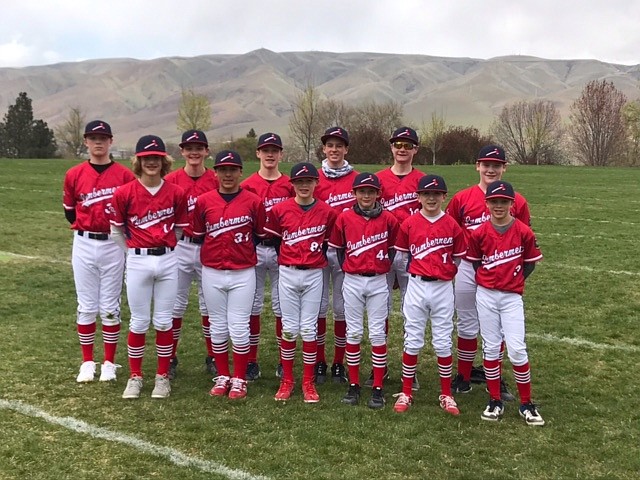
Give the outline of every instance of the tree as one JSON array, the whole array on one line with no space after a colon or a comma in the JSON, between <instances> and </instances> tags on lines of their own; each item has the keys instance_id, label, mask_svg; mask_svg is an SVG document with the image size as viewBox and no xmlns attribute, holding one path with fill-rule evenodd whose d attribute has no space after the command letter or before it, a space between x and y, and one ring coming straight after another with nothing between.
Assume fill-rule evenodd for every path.
<instances>
[{"instance_id":1,"label":"tree","mask_svg":"<svg viewBox=\"0 0 640 480\"><path fill-rule=\"evenodd\" d=\"M205 131L211 129L211 108L209 100L205 95L199 94L190 89L183 89L181 95L181 101L178 112L177 125L178 131L183 132L187 130L194 129Z\"/></svg>"},{"instance_id":2,"label":"tree","mask_svg":"<svg viewBox=\"0 0 640 480\"><path fill-rule=\"evenodd\" d=\"M353 107L344 124L350 135L350 144L348 156L349 163L366 164L379 164L390 158L390 150L389 137L395 128L402 124L403 109L399 103L391 101L380 104L370 101Z\"/></svg>"},{"instance_id":3,"label":"tree","mask_svg":"<svg viewBox=\"0 0 640 480\"><path fill-rule=\"evenodd\" d=\"M249 132L246 134L247 138L256 138L256 136L257 136L255 131L254 128L251 128Z\"/></svg>"},{"instance_id":4,"label":"tree","mask_svg":"<svg viewBox=\"0 0 640 480\"><path fill-rule=\"evenodd\" d=\"M311 161L312 152L314 151L315 145L322 133L322 124L320 123L319 110L320 94L312 84L308 84L303 91L298 94L294 101L292 114L289 123L289 127L292 137L302 148L306 157L306 161Z\"/></svg>"},{"instance_id":5,"label":"tree","mask_svg":"<svg viewBox=\"0 0 640 480\"><path fill-rule=\"evenodd\" d=\"M446 126L446 122L444 117L441 113L439 116L436 112L432 112L430 124L425 125L423 122L421 135L422 139L421 143L432 153L432 165L436 165L436 155L441 150L443 138Z\"/></svg>"},{"instance_id":6,"label":"tree","mask_svg":"<svg viewBox=\"0 0 640 480\"><path fill-rule=\"evenodd\" d=\"M510 159L520 164L558 163L561 157L560 148L562 135L561 118L554 104L549 101L537 100L532 102L522 101L510 105L506 105L491 127L491 132L496 139L506 150Z\"/></svg>"},{"instance_id":7,"label":"tree","mask_svg":"<svg viewBox=\"0 0 640 480\"><path fill-rule=\"evenodd\" d=\"M623 119L622 110L627 100L626 96L611 82L594 80L588 83L584 88L580 97L570 106L570 124L569 135L576 158L581 163L592 166L606 166L621 158L624 154L626 139L625 125Z\"/></svg>"},{"instance_id":8,"label":"tree","mask_svg":"<svg viewBox=\"0 0 640 480\"><path fill-rule=\"evenodd\" d=\"M633 166L637 165L640 161L640 100L636 100L628 103L623 107L622 114L625 125L627 138L627 149L626 153L628 165Z\"/></svg>"},{"instance_id":9,"label":"tree","mask_svg":"<svg viewBox=\"0 0 640 480\"><path fill-rule=\"evenodd\" d=\"M70 108L66 119L64 123L55 128L55 133L57 142L63 151L63 155L73 158L79 158L87 151L84 142L84 136L85 116L80 107L76 106Z\"/></svg>"},{"instance_id":10,"label":"tree","mask_svg":"<svg viewBox=\"0 0 640 480\"><path fill-rule=\"evenodd\" d=\"M57 148L54 133L43 120L34 120L32 102L26 92L21 92L17 98L15 105L10 105L0 126L0 156L15 158L48 158L53 157Z\"/></svg>"},{"instance_id":11,"label":"tree","mask_svg":"<svg viewBox=\"0 0 640 480\"><path fill-rule=\"evenodd\" d=\"M477 155L480 149L487 144L494 143L490 137L481 136L478 129L471 127L451 126L443 133L442 140L442 145L438 162L445 165L458 164L472 164L476 162Z\"/></svg>"}]
</instances>

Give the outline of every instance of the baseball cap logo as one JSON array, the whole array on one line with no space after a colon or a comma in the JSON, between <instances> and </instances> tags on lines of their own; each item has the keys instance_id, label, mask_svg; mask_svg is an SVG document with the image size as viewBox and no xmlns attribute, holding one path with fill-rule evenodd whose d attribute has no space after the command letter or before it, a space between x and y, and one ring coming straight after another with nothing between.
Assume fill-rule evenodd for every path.
<instances>
[{"instance_id":1,"label":"baseball cap logo","mask_svg":"<svg viewBox=\"0 0 640 480\"><path fill-rule=\"evenodd\" d=\"M363 183L374 183L374 180L372 176L370 174L368 177L364 178L360 181L361 185Z\"/></svg>"},{"instance_id":2,"label":"baseball cap logo","mask_svg":"<svg viewBox=\"0 0 640 480\"><path fill-rule=\"evenodd\" d=\"M196 132L193 133L193 134L186 139L186 142L194 140L199 140L199 134Z\"/></svg>"},{"instance_id":3,"label":"baseball cap logo","mask_svg":"<svg viewBox=\"0 0 640 480\"><path fill-rule=\"evenodd\" d=\"M425 186L425 188L434 187L438 187L439 185L437 179L433 179L430 183Z\"/></svg>"},{"instance_id":4,"label":"baseball cap logo","mask_svg":"<svg viewBox=\"0 0 640 480\"><path fill-rule=\"evenodd\" d=\"M92 131L101 130L106 130L106 128L102 122L91 129Z\"/></svg>"},{"instance_id":5,"label":"baseball cap logo","mask_svg":"<svg viewBox=\"0 0 640 480\"><path fill-rule=\"evenodd\" d=\"M234 159L234 155L230 153L224 157L220 159L220 163L225 161L226 160L232 160Z\"/></svg>"},{"instance_id":6,"label":"baseball cap logo","mask_svg":"<svg viewBox=\"0 0 640 480\"><path fill-rule=\"evenodd\" d=\"M275 141L277 140L274 134L270 134L264 139L265 143L267 141Z\"/></svg>"},{"instance_id":7,"label":"baseball cap logo","mask_svg":"<svg viewBox=\"0 0 640 480\"><path fill-rule=\"evenodd\" d=\"M497 148L493 149L493 150L486 153L486 156L496 155L500 155L500 153L498 149Z\"/></svg>"},{"instance_id":8,"label":"baseball cap logo","mask_svg":"<svg viewBox=\"0 0 640 480\"><path fill-rule=\"evenodd\" d=\"M331 132L329 132L329 135L342 135L342 130L339 128Z\"/></svg>"},{"instance_id":9,"label":"baseball cap logo","mask_svg":"<svg viewBox=\"0 0 640 480\"><path fill-rule=\"evenodd\" d=\"M397 134L398 137L405 136L411 136L411 134L408 129L405 129L405 131Z\"/></svg>"},{"instance_id":10,"label":"baseball cap logo","mask_svg":"<svg viewBox=\"0 0 640 480\"><path fill-rule=\"evenodd\" d=\"M150 143L145 146L144 147L145 151L146 150L152 147L157 147L159 146L156 140L154 138Z\"/></svg>"},{"instance_id":11,"label":"baseball cap logo","mask_svg":"<svg viewBox=\"0 0 640 480\"><path fill-rule=\"evenodd\" d=\"M297 176L303 173L309 173L308 167L305 165L296 173L296 177Z\"/></svg>"},{"instance_id":12,"label":"baseball cap logo","mask_svg":"<svg viewBox=\"0 0 640 480\"><path fill-rule=\"evenodd\" d=\"M500 185L492 190L491 193L495 193L501 191L506 191L506 188L504 184L500 184Z\"/></svg>"}]
</instances>

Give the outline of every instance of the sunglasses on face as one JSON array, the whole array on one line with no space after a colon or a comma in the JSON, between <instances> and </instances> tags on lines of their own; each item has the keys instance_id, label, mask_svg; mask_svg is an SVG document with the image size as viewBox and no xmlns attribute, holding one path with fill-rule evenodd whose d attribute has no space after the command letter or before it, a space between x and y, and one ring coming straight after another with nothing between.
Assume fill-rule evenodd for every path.
<instances>
[{"instance_id":1,"label":"sunglasses on face","mask_svg":"<svg viewBox=\"0 0 640 480\"><path fill-rule=\"evenodd\" d=\"M400 142L396 141L398 142L393 142L393 147L399 150L403 148L406 150L411 150L415 148L414 144L410 142Z\"/></svg>"}]
</instances>

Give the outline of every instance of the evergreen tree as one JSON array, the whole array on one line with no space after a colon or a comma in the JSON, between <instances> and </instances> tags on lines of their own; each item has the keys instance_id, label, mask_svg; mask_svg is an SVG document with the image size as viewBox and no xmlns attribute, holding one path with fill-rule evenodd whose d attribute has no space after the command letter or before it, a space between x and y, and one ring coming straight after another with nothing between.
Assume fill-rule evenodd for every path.
<instances>
[{"instance_id":1,"label":"evergreen tree","mask_svg":"<svg viewBox=\"0 0 640 480\"><path fill-rule=\"evenodd\" d=\"M41 120L34 120L33 115L32 101L25 92L21 92L17 98L15 105L10 105L0 125L0 156L12 158L49 158L53 156L57 148L53 131L47 127L47 123Z\"/></svg>"}]
</instances>

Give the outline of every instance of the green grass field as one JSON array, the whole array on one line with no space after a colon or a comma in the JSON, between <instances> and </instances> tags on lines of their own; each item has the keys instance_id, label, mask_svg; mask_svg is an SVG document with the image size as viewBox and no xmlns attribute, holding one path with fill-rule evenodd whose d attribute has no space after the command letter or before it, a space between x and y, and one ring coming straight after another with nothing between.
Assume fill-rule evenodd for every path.
<instances>
[{"instance_id":1,"label":"green grass field","mask_svg":"<svg viewBox=\"0 0 640 480\"><path fill-rule=\"evenodd\" d=\"M496 425L479 419L488 397L481 385L458 399L461 415L453 418L438 408L435 358L430 347L425 348L419 366L421 386L412 409L404 416L393 413L391 394L399 391L402 347L401 320L397 307L392 315L389 358L392 377L385 387L388 404L381 412L366 408L367 391L359 408L340 404L345 386L329 384L319 387L321 404L305 405L298 390L294 400L283 405L272 400L278 385L273 369L277 363L272 314L265 310L260 356L263 378L250 386L246 402L209 398L211 380L203 370L204 349L194 295L186 316L180 348L179 377L174 381L172 396L164 402L150 399L150 378L139 402L120 399L127 377L125 334L128 316L126 305L118 359L123 366L115 383L76 384L75 378L81 359L75 328L75 296L70 261L71 235L61 207L62 178L73 162L57 160L0 160L0 433L0 479L221 479L225 478L348 479L479 479L640 478L640 414L636 410L637 368L640 363L640 259L638 244L640 233L640 169L603 169L511 166L505 176L530 202L534 227L545 258L528 281L525 299L534 397L547 424L542 428L527 427L517 414L517 405L508 403L504 420ZM431 170L444 176L452 193L478 181L473 166L439 166ZM154 372L155 354L150 334L143 371ZM516 386L507 362L506 378L514 391ZM368 347L365 347L363 372L369 372ZM245 175L257 169L257 164L247 164Z\"/></svg>"}]
</instances>

